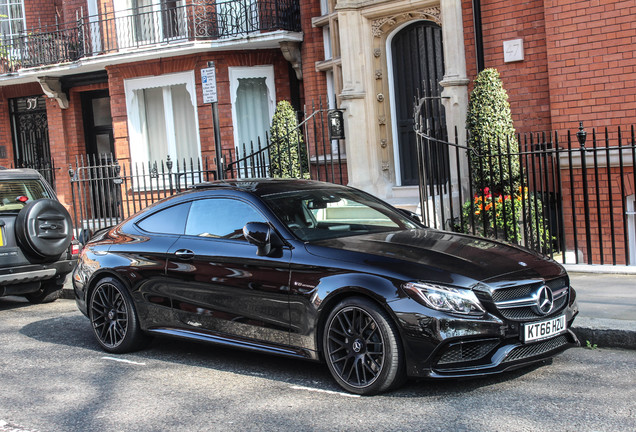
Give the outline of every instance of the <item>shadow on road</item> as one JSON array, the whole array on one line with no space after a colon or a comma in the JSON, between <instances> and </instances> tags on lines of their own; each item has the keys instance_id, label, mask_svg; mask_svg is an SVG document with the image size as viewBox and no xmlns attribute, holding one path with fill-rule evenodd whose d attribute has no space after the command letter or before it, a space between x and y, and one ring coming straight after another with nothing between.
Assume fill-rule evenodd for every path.
<instances>
[{"instance_id":1,"label":"shadow on road","mask_svg":"<svg viewBox=\"0 0 636 432\"><path fill-rule=\"evenodd\" d=\"M105 356L146 363L159 362L167 362L188 367L204 368L244 375L262 377L291 385L310 386L317 389L340 392L342 390L331 377L326 366L322 363L293 359L210 344L205 344L182 340L156 337L145 350L121 355L107 353L100 348L93 336L88 319L79 313L32 322L20 330L21 334L42 342L85 349L99 356ZM406 385L395 391L383 395L386 397L431 397L465 393L506 381L516 379L532 371L539 366L534 366L495 376L461 380L410 380Z\"/></svg>"},{"instance_id":2,"label":"shadow on road","mask_svg":"<svg viewBox=\"0 0 636 432\"><path fill-rule=\"evenodd\" d=\"M18 309L31 306L31 305L26 298L18 296L8 296L6 297L0 297L0 312L6 310Z\"/></svg>"}]
</instances>

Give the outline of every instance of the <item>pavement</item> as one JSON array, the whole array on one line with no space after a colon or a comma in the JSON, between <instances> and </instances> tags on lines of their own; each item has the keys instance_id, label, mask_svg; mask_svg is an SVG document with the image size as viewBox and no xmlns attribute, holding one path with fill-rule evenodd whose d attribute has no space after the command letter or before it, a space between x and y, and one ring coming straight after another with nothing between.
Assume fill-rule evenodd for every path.
<instances>
[{"instance_id":1,"label":"pavement","mask_svg":"<svg viewBox=\"0 0 636 432\"><path fill-rule=\"evenodd\" d=\"M583 347L605 347L631 349L636 349L636 266L595 266L565 265L570 277L571 285L577 291L577 300L580 311L574 322L572 329L579 339ZM74 298L69 276L63 289L63 298Z\"/></svg>"},{"instance_id":2,"label":"pavement","mask_svg":"<svg viewBox=\"0 0 636 432\"><path fill-rule=\"evenodd\" d=\"M636 349L636 268L631 269L622 267L631 274L608 273L607 266L586 269L573 266L566 266L571 280L571 286L577 291L577 300L580 312L573 324L573 330L583 346L611 347L615 348Z\"/></svg>"}]
</instances>

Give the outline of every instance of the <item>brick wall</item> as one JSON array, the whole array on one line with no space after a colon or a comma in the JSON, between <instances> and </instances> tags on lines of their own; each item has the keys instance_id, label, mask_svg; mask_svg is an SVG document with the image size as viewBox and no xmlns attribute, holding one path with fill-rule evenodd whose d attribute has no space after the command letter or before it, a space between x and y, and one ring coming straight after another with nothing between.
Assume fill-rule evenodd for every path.
<instances>
[{"instance_id":1,"label":"brick wall","mask_svg":"<svg viewBox=\"0 0 636 432\"><path fill-rule=\"evenodd\" d=\"M580 119L590 126L599 127L603 126L632 125L636 117L636 59L634 47L636 40L636 28L634 24L636 0L591 0L585 1L563 0L545 0L547 50L549 58L551 116L555 129L573 128Z\"/></svg>"},{"instance_id":2,"label":"brick wall","mask_svg":"<svg viewBox=\"0 0 636 432\"><path fill-rule=\"evenodd\" d=\"M49 26L55 26L56 22L60 24L75 21L77 16L76 13L80 15L83 9L84 16L88 14L87 0L25 0L24 3L27 29Z\"/></svg>"},{"instance_id":3,"label":"brick wall","mask_svg":"<svg viewBox=\"0 0 636 432\"><path fill-rule=\"evenodd\" d=\"M311 22L312 18L321 16L320 1L309 0L311 1L301 1L301 23L304 39L302 45L302 63L304 94L304 103L310 105L314 101L318 102L319 98L325 99L327 94L326 79L325 73L317 71L315 65L317 61L325 60L322 32L322 28L313 28Z\"/></svg>"},{"instance_id":4,"label":"brick wall","mask_svg":"<svg viewBox=\"0 0 636 432\"><path fill-rule=\"evenodd\" d=\"M56 16L59 12L58 20L61 20L61 13L62 0L33 0L29 1L24 1L25 17L27 30L34 28L38 28L41 26L54 26L56 22Z\"/></svg>"},{"instance_id":5,"label":"brick wall","mask_svg":"<svg viewBox=\"0 0 636 432\"><path fill-rule=\"evenodd\" d=\"M500 73L504 87L508 93L515 127L518 132L527 132L551 130L549 83L543 0L524 1L520 0L482 0L482 24L485 67L495 67ZM474 79L477 72L472 7L472 0L463 0L467 69L469 78ZM511 39L524 39L524 61L504 64L503 42Z\"/></svg>"},{"instance_id":6,"label":"brick wall","mask_svg":"<svg viewBox=\"0 0 636 432\"><path fill-rule=\"evenodd\" d=\"M636 13L636 0L591 0L585 1L563 0L539 0L527 1L481 0L485 66L498 68L509 95L515 126L519 132L575 129L579 120L592 127L631 125L636 117L636 58L633 47L636 42L636 31L633 24L633 17ZM475 78L476 70L472 1L463 0L465 38L469 79ZM504 64L503 41L518 38L524 39L525 61Z\"/></svg>"}]
</instances>

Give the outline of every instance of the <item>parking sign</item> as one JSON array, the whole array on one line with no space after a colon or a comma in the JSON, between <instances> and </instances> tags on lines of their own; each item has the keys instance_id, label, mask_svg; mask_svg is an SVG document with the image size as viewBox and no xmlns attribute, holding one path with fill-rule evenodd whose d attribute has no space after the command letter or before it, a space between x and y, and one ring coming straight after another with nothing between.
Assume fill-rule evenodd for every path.
<instances>
[{"instance_id":1,"label":"parking sign","mask_svg":"<svg viewBox=\"0 0 636 432\"><path fill-rule=\"evenodd\" d=\"M204 103L215 103L218 101L217 97L216 78L215 67L213 62L209 62L210 67L201 69L202 85L203 95L203 99Z\"/></svg>"}]
</instances>

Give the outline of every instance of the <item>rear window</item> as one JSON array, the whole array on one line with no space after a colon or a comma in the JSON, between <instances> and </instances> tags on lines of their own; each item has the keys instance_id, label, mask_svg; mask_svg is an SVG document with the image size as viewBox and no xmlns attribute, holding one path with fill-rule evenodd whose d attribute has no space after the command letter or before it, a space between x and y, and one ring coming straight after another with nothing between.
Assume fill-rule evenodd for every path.
<instances>
[{"instance_id":1,"label":"rear window","mask_svg":"<svg viewBox=\"0 0 636 432\"><path fill-rule=\"evenodd\" d=\"M41 182L35 179L21 179L19 180L0 180L0 211L13 210L19 210L23 207L30 201L42 198L52 198Z\"/></svg>"}]
</instances>

